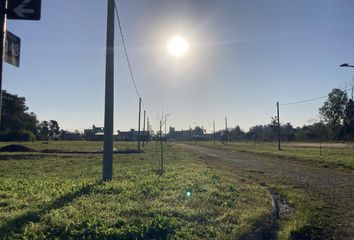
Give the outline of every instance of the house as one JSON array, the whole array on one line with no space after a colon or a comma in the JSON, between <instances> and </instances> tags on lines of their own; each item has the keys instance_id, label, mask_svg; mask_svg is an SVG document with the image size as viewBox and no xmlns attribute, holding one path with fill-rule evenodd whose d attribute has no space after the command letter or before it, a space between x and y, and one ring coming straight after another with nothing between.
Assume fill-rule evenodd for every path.
<instances>
[{"instance_id":1,"label":"house","mask_svg":"<svg viewBox=\"0 0 354 240\"><path fill-rule=\"evenodd\" d=\"M172 140L189 141L194 140L198 141L201 140L205 140L205 131L204 129L197 126L193 131L191 128L189 130L185 130L177 131L174 129L176 128L170 127L168 136L167 137Z\"/></svg>"},{"instance_id":2,"label":"house","mask_svg":"<svg viewBox=\"0 0 354 240\"><path fill-rule=\"evenodd\" d=\"M129 130L131 131L122 131L118 130L118 140L121 141L137 141L137 139L138 133L133 129Z\"/></svg>"},{"instance_id":3,"label":"house","mask_svg":"<svg viewBox=\"0 0 354 240\"><path fill-rule=\"evenodd\" d=\"M60 139L66 141L78 141L82 140L82 135L78 132L74 132L62 131L60 135Z\"/></svg>"},{"instance_id":4,"label":"house","mask_svg":"<svg viewBox=\"0 0 354 240\"><path fill-rule=\"evenodd\" d=\"M94 125L93 124L92 129L84 129L84 133L83 138L86 140L103 140L104 130L104 128L102 127L97 127Z\"/></svg>"},{"instance_id":5,"label":"house","mask_svg":"<svg viewBox=\"0 0 354 240\"><path fill-rule=\"evenodd\" d=\"M94 124L92 128L93 129L84 129L84 133L83 137L85 140L94 141L103 141L104 139L104 128L102 127L96 127ZM118 135L117 133L113 133L113 139L116 140L118 139Z\"/></svg>"},{"instance_id":6,"label":"house","mask_svg":"<svg viewBox=\"0 0 354 240\"><path fill-rule=\"evenodd\" d=\"M131 131L122 131L118 130L118 140L121 141L137 141L139 133L133 129L129 130ZM143 139L146 141L150 140L150 132L148 131L140 131L140 138L141 142Z\"/></svg>"}]
</instances>

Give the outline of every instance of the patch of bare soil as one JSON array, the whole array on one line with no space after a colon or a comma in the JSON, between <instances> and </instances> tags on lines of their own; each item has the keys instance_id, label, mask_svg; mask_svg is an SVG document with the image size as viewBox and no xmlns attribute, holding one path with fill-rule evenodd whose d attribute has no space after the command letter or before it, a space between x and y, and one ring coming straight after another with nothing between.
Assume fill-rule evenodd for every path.
<instances>
[{"instance_id":1,"label":"patch of bare soil","mask_svg":"<svg viewBox=\"0 0 354 240\"><path fill-rule=\"evenodd\" d=\"M312 196L320 200L326 204L326 209L318 210L318 218L319 222L314 226L309 226L299 233L294 234L293 239L354 239L354 199L354 174L337 169L324 168L306 163L302 161L289 160L282 158L263 156L256 154L237 152L223 149L194 145L181 144L177 144L186 151L190 152L196 155L205 163L211 167L217 168L220 170L230 171L240 176L250 177L263 185L274 184L280 184L287 185L302 189ZM279 200L278 202L277 211L284 213L282 217L286 216L286 211L291 215L291 210ZM273 195L275 203L277 197Z\"/></svg>"},{"instance_id":2,"label":"patch of bare soil","mask_svg":"<svg viewBox=\"0 0 354 240\"><path fill-rule=\"evenodd\" d=\"M34 152L36 151L32 149L24 146L22 145L10 144L12 145L8 145L0 148L0 152Z\"/></svg>"},{"instance_id":3,"label":"patch of bare soil","mask_svg":"<svg viewBox=\"0 0 354 240\"><path fill-rule=\"evenodd\" d=\"M102 150L90 151L71 151L56 149L44 149L46 150L41 150L40 152L45 153L49 153L66 154L102 154L103 152ZM116 154L133 154L144 153L144 151L140 150L141 151L134 149L127 149L123 150L114 150L113 153Z\"/></svg>"}]
</instances>

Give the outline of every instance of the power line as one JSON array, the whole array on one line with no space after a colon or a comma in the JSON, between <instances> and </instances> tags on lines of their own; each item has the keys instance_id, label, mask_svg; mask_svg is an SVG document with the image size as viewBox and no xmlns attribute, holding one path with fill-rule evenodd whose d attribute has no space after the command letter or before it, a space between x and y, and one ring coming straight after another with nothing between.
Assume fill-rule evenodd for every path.
<instances>
[{"instance_id":1,"label":"power line","mask_svg":"<svg viewBox=\"0 0 354 240\"><path fill-rule=\"evenodd\" d=\"M309 99L303 100L292 102L284 103L278 105L284 106L287 105L292 105L296 104L309 102L321 99L326 98L329 96L327 95L325 96L323 96Z\"/></svg>"},{"instance_id":2,"label":"power line","mask_svg":"<svg viewBox=\"0 0 354 240\"><path fill-rule=\"evenodd\" d=\"M323 96L319 97L303 100L292 102L284 103L278 105L284 106L287 105L291 105L303 103L314 101L316 100L323 99L328 97L328 95ZM344 90L342 91L347 92L354 89L354 87L349 89Z\"/></svg>"},{"instance_id":3,"label":"power line","mask_svg":"<svg viewBox=\"0 0 354 240\"><path fill-rule=\"evenodd\" d=\"M140 99L141 97L138 90L135 80L134 74L133 73L131 64L129 58L125 42L125 40L121 24L118 11L117 5L115 1L114 0L115 11L119 27L121 39L125 55L129 70L132 81L137 95Z\"/></svg>"}]
</instances>

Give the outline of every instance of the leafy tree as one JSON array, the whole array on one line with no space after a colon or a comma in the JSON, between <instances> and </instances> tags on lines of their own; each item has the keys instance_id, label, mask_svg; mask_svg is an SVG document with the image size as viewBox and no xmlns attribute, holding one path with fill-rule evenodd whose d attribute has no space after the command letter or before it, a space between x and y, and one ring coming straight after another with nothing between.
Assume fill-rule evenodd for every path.
<instances>
[{"instance_id":1,"label":"leafy tree","mask_svg":"<svg viewBox=\"0 0 354 240\"><path fill-rule=\"evenodd\" d=\"M42 121L38 126L38 133L41 139L43 140L47 140L49 135L49 125L48 121Z\"/></svg>"},{"instance_id":2,"label":"leafy tree","mask_svg":"<svg viewBox=\"0 0 354 240\"><path fill-rule=\"evenodd\" d=\"M49 125L49 136L52 137L54 135L59 134L60 130L58 122L54 120L50 120Z\"/></svg>"},{"instance_id":3,"label":"leafy tree","mask_svg":"<svg viewBox=\"0 0 354 240\"><path fill-rule=\"evenodd\" d=\"M344 129L343 129L346 140L347 139L353 140L354 138L354 103L353 99L351 99L347 102L346 107L344 113L343 121Z\"/></svg>"},{"instance_id":4,"label":"leafy tree","mask_svg":"<svg viewBox=\"0 0 354 240\"><path fill-rule=\"evenodd\" d=\"M342 120L343 120L345 108L348 100L346 92L343 91L339 89L334 89L328 94L328 98L327 100L324 104L319 110L325 121L329 126L332 132L332 137L335 137L340 129Z\"/></svg>"},{"instance_id":5,"label":"leafy tree","mask_svg":"<svg viewBox=\"0 0 354 240\"><path fill-rule=\"evenodd\" d=\"M198 126L197 125L193 131L193 134L199 136L203 136L205 134L205 130L202 128Z\"/></svg>"},{"instance_id":6,"label":"leafy tree","mask_svg":"<svg viewBox=\"0 0 354 240\"><path fill-rule=\"evenodd\" d=\"M37 132L36 126L38 122L36 115L32 112L28 114L28 108L26 105L26 98L22 97L8 93L3 89L2 107L1 118L0 135L0 139L9 141L16 140L33 140L34 136Z\"/></svg>"},{"instance_id":7,"label":"leafy tree","mask_svg":"<svg viewBox=\"0 0 354 240\"><path fill-rule=\"evenodd\" d=\"M245 134L237 124L236 127L230 131L229 136L230 134L230 139L241 139L243 138Z\"/></svg>"},{"instance_id":8,"label":"leafy tree","mask_svg":"<svg viewBox=\"0 0 354 240\"><path fill-rule=\"evenodd\" d=\"M328 132L325 124L321 121L320 122L316 122L311 125L304 125L304 126L300 128L301 127L296 128L296 140L301 141L319 141L326 140L328 135Z\"/></svg>"}]
</instances>

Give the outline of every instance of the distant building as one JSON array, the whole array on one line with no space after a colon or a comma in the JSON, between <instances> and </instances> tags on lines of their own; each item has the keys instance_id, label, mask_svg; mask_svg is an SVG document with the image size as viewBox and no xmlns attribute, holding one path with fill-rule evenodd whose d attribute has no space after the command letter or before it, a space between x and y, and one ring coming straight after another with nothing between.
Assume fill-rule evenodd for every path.
<instances>
[{"instance_id":1,"label":"distant building","mask_svg":"<svg viewBox=\"0 0 354 240\"><path fill-rule=\"evenodd\" d=\"M97 127L94 125L93 124L92 129L84 129L84 133L83 137L85 140L89 140L98 141L103 140L104 132L104 128L102 127Z\"/></svg>"},{"instance_id":2,"label":"distant building","mask_svg":"<svg viewBox=\"0 0 354 240\"><path fill-rule=\"evenodd\" d=\"M94 125L93 124L92 129L84 129L84 132L83 137L85 140L92 141L103 141L104 139L104 128L102 127L97 127ZM113 139L116 140L118 135L117 133L113 133Z\"/></svg>"},{"instance_id":3,"label":"distant building","mask_svg":"<svg viewBox=\"0 0 354 240\"><path fill-rule=\"evenodd\" d=\"M168 136L166 137L171 140L186 141L190 141L194 140L198 141L201 140L205 140L205 131L203 128L197 127L196 128L192 130L191 128L188 130L186 130L176 131L174 127L170 127Z\"/></svg>"},{"instance_id":4,"label":"distant building","mask_svg":"<svg viewBox=\"0 0 354 240\"><path fill-rule=\"evenodd\" d=\"M174 140L185 141L189 140L193 140L193 133L192 129L186 130L176 131L174 127L170 127L168 137L168 139Z\"/></svg>"},{"instance_id":5,"label":"distant building","mask_svg":"<svg viewBox=\"0 0 354 240\"><path fill-rule=\"evenodd\" d=\"M121 141L137 141L138 132L137 132L133 129L129 130L131 131L122 131L118 130L118 140Z\"/></svg>"},{"instance_id":6,"label":"distant building","mask_svg":"<svg viewBox=\"0 0 354 240\"><path fill-rule=\"evenodd\" d=\"M131 131L122 131L118 130L118 134L117 139L120 141L137 141L138 139L138 131L136 131L133 129L129 130ZM146 141L150 140L150 132L148 131L141 131L140 134L140 139L141 141L144 139Z\"/></svg>"},{"instance_id":7,"label":"distant building","mask_svg":"<svg viewBox=\"0 0 354 240\"><path fill-rule=\"evenodd\" d=\"M60 139L62 140L69 141L77 141L82 140L82 135L80 133L76 132L72 133L74 132L62 131L60 135Z\"/></svg>"}]
</instances>

